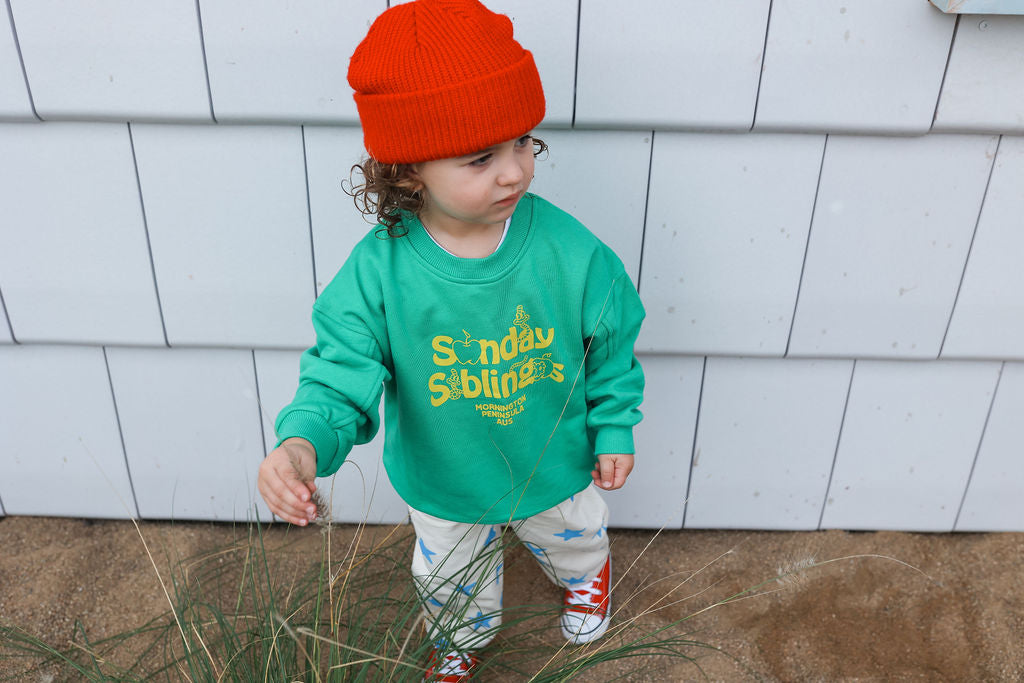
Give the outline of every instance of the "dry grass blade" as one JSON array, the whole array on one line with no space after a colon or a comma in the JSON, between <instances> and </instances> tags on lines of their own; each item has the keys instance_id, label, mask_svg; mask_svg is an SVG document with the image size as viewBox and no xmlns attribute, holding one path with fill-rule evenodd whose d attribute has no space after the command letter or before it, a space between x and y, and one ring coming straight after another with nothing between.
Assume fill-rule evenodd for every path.
<instances>
[{"instance_id":1,"label":"dry grass blade","mask_svg":"<svg viewBox=\"0 0 1024 683\"><path fill-rule=\"evenodd\" d=\"M302 654L304 658L308 661L315 676L318 681L320 681L317 664L309 654L306 648L302 642L298 637L294 629L279 615L273 615L280 625L288 635L292 638Z\"/></svg>"},{"instance_id":2,"label":"dry grass blade","mask_svg":"<svg viewBox=\"0 0 1024 683\"><path fill-rule=\"evenodd\" d=\"M201 644L204 651L205 652L213 670L219 680L220 675L217 671L217 667L214 659L194 623L191 623L192 629L197 639Z\"/></svg>"},{"instance_id":3,"label":"dry grass blade","mask_svg":"<svg viewBox=\"0 0 1024 683\"><path fill-rule=\"evenodd\" d=\"M185 648L190 652L186 635L162 576L139 525L127 504L121 496L104 470L86 445L80 436L79 442L118 499L129 514L129 518L133 525L144 547L149 560L173 614Z\"/></svg>"},{"instance_id":4,"label":"dry grass blade","mask_svg":"<svg viewBox=\"0 0 1024 683\"><path fill-rule=\"evenodd\" d=\"M333 646L345 649L368 657L368 660L360 660L360 662L365 661L386 662L423 671L427 670L417 664L415 664L395 658L387 657L359 648L335 641L320 635L304 627L301 627L295 630L298 633L329 644ZM337 665L331 668L344 668L353 664L353 662L349 662L343 665Z\"/></svg>"},{"instance_id":5,"label":"dry grass blade","mask_svg":"<svg viewBox=\"0 0 1024 683\"><path fill-rule=\"evenodd\" d=\"M406 651L413 634L417 632L424 620L424 616L421 612L418 616L409 630L398 652L397 659L401 660ZM395 668L391 672L388 677L388 681L391 681L395 673L399 669Z\"/></svg>"}]
</instances>

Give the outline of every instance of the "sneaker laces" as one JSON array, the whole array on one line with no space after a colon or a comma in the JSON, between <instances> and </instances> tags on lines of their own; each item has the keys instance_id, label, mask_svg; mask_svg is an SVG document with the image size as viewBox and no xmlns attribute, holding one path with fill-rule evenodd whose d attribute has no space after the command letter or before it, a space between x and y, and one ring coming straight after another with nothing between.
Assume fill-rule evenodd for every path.
<instances>
[{"instance_id":1,"label":"sneaker laces","mask_svg":"<svg viewBox=\"0 0 1024 683\"><path fill-rule=\"evenodd\" d=\"M443 656L434 673L436 676L455 675L459 675L468 673L473 665L470 656L457 652L450 652Z\"/></svg>"},{"instance_id":2,"label":"sneaker laces","mask_svg":"<svg viewBox=\"0 0 1024 683\"><path fill-rule=\"evenodd\" d=\"M567 590L566 603L571 607L577 607L582 608L586 611L593 611L602 609L605 596L600 587L601 582L600 575L587 584L581 587Z\"/></svg>"}]
</instances>

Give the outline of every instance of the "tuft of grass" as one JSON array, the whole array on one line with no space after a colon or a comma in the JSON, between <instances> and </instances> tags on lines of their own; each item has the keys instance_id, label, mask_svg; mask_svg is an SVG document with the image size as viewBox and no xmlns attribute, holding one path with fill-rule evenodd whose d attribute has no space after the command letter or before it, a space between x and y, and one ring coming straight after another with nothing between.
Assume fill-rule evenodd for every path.
<instances>
[{"instance_id":1,"label":"tuft of grass","mask_svg":"<svg viewBox=\"0 0 1024 683\"><path fill-rule=\"evenodd\" d=\"M165 557L171 571L162 576L151 553L150 558L168 598L167 612L127 632L92 640L83 625L77 622L71 644L50 644L15 626L0 626L0 656L23 658L26 667L16 680L153 681L421 681L434 640L444 640L446 632L427 634L410 566L412 545L402 526L392 528L379 540L368 539L366 527L358 526L355 540L348 548L332 548L332 526L321 531L321 558L295 557L294 540L301 530L287 530L285 543L268 544L264 525L252 523L234 544L188 558ZM696 653L709 647L693 639L676 623L669 627L645 627L643 612L627 619L618 614L604 639L584 646L570 646L557 636L558 604L506 606L492 643L481 652L485 680L567 681L612 660L631 659L639 669L647 657L658 655L694 661ZM489 572L519 541L510 533L494 546L484 564ZM650 584L621 599L620 611L657 586ZM446 605L455 623L465 616ZM138 532L148 554L150 550L140 526Z\"/></svg>"},{"instance_id":2,"label":"tuft of grass","mask_svg":"<svg viewBox=\"0 0 1024 683\"><path fill-rule=\"evenodd\" d=\"M433 642L449 637L445 631L427 633L410 565L412 545L407 527L377 528L372 539L365 526L358 526L353 541L337 548L330 523L320 532L319 559L296 552L296 546L311 529L288 528L282 541L269 542L263 525L251 524L229 545L188 558L164 557L171 570L161 574L140 526L136 529L169 601L167 612L133 629L102 639L92 639L83 624L76 623L70 644L51 644L16 626L0 625L0 657L22 659L24 671L6 680L155 681L302 681L312 683L340 681L421 681ZM506 605L492 642L480 652L482 679L547 682L571 680L614 680L613 676L631 676L668 658L694 664L694 677L701 676L698 657L718 649L695 638L695 624L702 613L731 603L801 586L800 577L834 562L884 559L914 569L898 560L878 555L860 555L817 561L801 557L764 582L721 599L704 597L717 582L704 580L709 569L733 551L729 550L700 568L636 582L633 573L638 557L614 580L612 624L604 638L582 646L569 645L557 635L558 604ZM521 542L508 532L500 536L480 561L480 571L487 575ZM464 607L442 606L453 624L465 621ZM516 551L523 558L533 557L528 551ZM674 612L685 615L674 619L665 618ZM605 666L614 661L626 662L616 667Z\"/></svg>"}]
</instances>

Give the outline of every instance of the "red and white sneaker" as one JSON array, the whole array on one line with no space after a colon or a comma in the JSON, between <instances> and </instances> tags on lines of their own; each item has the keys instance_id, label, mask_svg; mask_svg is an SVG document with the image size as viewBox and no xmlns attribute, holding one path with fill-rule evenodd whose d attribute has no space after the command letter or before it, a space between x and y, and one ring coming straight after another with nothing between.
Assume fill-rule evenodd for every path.
<instances>
[{"instance_id":1,"label":"red and white sneaker","mask_svg":"<svg viewBox=\"0 0 1024 683\"><path fill-rule=\"evenodd\" d=\"M428 668L424 679L425 683L459 683L465 681L470 681L473 677L473 670L479 663L478 658L471 653L454 651L444 652L435 648L432 652L428 664Z\"/></svg>"},{"instance_id":2,"label":"red and white sneaker","mask_svg":"<svg viewBox=\"0 0 1024 683\"><path fill-rule=\"evenodd\" d=\"M580 587L565 590L564 607L560 618L562 634L570 642L574 644L588 643L599 638L606 632L609 622L608 613L610 609L610 555L604 566L593 581Z\"/></svg>"}]
</instances>

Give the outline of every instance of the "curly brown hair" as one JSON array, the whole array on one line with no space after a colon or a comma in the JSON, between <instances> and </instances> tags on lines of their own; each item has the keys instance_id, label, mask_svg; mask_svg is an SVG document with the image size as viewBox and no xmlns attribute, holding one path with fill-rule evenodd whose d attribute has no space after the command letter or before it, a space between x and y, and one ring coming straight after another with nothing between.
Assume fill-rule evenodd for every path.
<instances>
[{"instance_id":1,"label":"curly brown hair","mask_svg":"<svg viewBox=\"0 0 1024 683\"><path fill-rule=\"evenodd\" d=\"M357 209L367 217L373 217L381 226L377 232L379 237L383 233L392 238L404 236L409 231L402 225L401 214L402 209L418 215L424 204L423 195L418 191L419 183L411 176L414 164L382 163L368 156L363 161L352 166L347 188L343 182L343 190L351 196ZM535 157L548 151L548 145L539 138L531 136L534 147L533 153ZM364 180L360 183L353 182L352 175L358 171Z\"/></svg>"}]
</instances>

